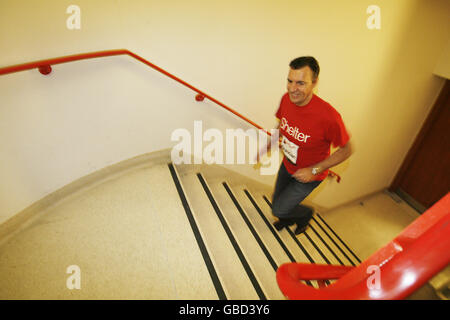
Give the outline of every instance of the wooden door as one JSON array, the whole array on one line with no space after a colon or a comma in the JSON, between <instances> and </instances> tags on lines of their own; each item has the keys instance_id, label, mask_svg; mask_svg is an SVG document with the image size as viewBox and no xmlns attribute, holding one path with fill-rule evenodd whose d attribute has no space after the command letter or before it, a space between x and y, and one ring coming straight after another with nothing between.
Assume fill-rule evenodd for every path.
<instances>
[{"instance_id":1,"label":"wooden door","mask_svg":"<svg viewBox=\"0 0 450 320\"><path fill-rule=\"evenodd\" d=\"M447 80L442 90L412 147L406 157L389 190L399 195L421 212L425 211L446 194L450 188L450 81Z\"/></svg>"}]
</instances>

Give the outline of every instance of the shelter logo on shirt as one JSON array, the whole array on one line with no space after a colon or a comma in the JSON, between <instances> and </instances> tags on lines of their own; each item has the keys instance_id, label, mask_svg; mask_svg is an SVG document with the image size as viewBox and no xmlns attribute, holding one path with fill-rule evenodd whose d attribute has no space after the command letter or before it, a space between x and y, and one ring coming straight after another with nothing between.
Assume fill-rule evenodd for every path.
<instances>
[{"instance_id":1,"label":"shelter logo on shirt","mask_svg":"<svg viewBox=\"0 0 450 320\"><path fill-rule=\"evenodd\" d=\"M292 142L283 135L282 138L281 145L283 152L289 161L294 164L297 164L298 152L299 147L296 143ZM310 135L307 135L301 132L298 127L290 126L286 118L283 117L281 120L280 127L284 132L292 137L299 142L306 143Z\"/></svg>"},{"instance_id":2,"label":"shelter logo on shirt","mask_svg":"<svg viewBox=\"0 0 450 320\"><path fill-rule=\"evenodd\" d=\"M300 131L298 127L289 126L288 122L284 116L281 120L280 126L282 130L283 130L297 140L297 141L306 143L308 138L311 136L309 135L307 135L301 132Z\"/></svg>"}]
</instances>

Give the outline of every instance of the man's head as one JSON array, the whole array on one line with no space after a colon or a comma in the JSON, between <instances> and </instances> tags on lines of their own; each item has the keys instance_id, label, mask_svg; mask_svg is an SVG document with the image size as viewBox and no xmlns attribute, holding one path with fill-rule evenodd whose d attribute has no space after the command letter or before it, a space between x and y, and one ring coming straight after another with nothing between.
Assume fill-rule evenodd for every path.
<instances>
[{"instance_id":1,"label":"man's head","mask_svg":"<svg viewBox=\"0 0 450 320\"><path fill-rule=\"evenodd\" d=\"M295 59L291 61L288 77L287 89L291 102L299 106L303 106L309 103L312 97L314 87L316 86L317 81L320 70L317 60L313 57L309 56L303 56Z\"/></svg>"}]
</instances>

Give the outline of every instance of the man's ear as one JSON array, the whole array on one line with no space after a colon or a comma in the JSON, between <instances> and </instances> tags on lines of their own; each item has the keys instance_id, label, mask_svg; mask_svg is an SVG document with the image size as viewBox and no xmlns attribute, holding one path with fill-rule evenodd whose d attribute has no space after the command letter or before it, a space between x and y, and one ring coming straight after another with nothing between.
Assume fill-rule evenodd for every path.
<instances>
[{"instance_id":1,"label":"man's ear","mask_svg":"<svg viewBox=\"0 0 450 320\"><path fill-rule=\"evenodd\" d=\"M316 87L318 83L319 79L319 77L316 78L316 79L312 81L314 87Z\"/></svg>"},{"instance_id":2,"label":"man's ear","mask_svg":"<svg viewBox=\"0 0 450 320\"><path fill-rule=\"evenodd\" d=\"M316 79L312 81L313 88L311 89L315 92L317 91L317 87L319 80L318 76Z\"/></svg>"}]
</instances>

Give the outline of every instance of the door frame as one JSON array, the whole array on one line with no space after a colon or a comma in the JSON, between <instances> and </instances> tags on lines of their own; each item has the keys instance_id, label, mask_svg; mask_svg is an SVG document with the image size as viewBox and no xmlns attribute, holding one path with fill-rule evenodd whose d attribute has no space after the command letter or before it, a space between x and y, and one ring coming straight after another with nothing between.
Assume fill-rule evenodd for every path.
<instances>
[{"instance_id":1,"label":"door frame","mask_svg":"<svg viewBox=\"0 0 450 320\"><path fill-rule=\"evenodd\" d=\"M395 177L388 190L393 193L397 193L402 198L419 211L423 211L424 207L400 189L400 185L415 157L420 150L424 139L429 130L431 129L435 122L440 111L446 105L443 103L450 93L450 80L446 79L444 84L430 112L414 142L403 161L403 162Z\"/></svg>"}]
</instances>

